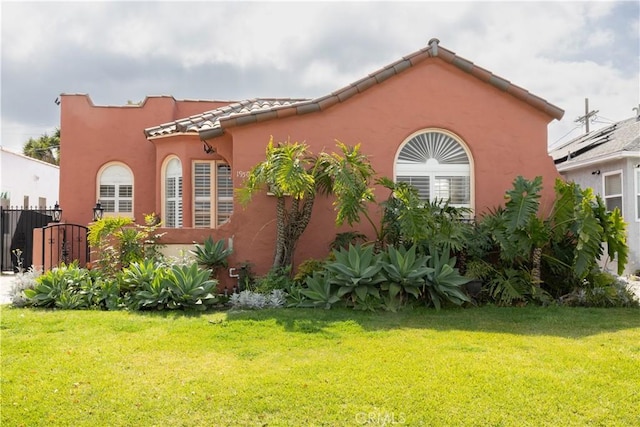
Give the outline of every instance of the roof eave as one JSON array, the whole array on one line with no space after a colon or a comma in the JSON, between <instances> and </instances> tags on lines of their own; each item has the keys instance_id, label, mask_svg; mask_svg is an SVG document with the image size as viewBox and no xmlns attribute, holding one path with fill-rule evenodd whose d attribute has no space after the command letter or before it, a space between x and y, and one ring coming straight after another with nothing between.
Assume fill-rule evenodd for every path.
<instances>
[{"instance_id":1,"label":"roof eave","mask_svg":"<svg viewBox=\"0 0 640 427\"><path fill-rule=\"evenodd\" d=\"M207 140L218 137L224 134L224 129L220 128L210 128L208 129L201 130L197 133L202 141Z\"/></svg>"},{"instance_id":2,"label":"roof eave","mask_svg":"<svg viewBox=\"0 0 640 427\"><path fill-rule=\"evenodd\" d=\"M618 151L616 152L602 155L588 159L573 161L566 161L562 163L556 164L556 167L559 172L566 172L591 166L605 162L619 160L629 158L638 157L637 153L629 151Z\"/></svg>"}]
</instances>

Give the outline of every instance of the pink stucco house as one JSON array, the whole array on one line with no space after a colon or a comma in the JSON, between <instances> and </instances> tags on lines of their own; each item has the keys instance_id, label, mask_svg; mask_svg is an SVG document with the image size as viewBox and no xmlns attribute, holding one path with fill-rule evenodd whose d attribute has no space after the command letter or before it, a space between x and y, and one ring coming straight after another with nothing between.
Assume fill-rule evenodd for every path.
<instances>
[{"instance_id":1,"label":"pink stucco house","mask_svg":"<svg viewBox=\"0 0 640 427\"><path fill-rule=\"evenodd\" d=\"M109 215L127 215L141 222L145 213L157 212L163 220L167 249L189 248L208 237L233 240L232 267L249 260L260 275L268 270L272 260L275 235L275 199L266 195L255 198L245 210L234 199L234 188L240 187L248 171L264 158L265 147L271 135L275 141L305 141L315 153L335 150L335 139L349 145L360 143L379 175L414 183L425 197L449 198L453 204L471 207L477 215L504 202L504 194L516 176L544 176L543 204L551 204L554 181L559 175L547 151L547 125L564 114L561 109L439 45L438 39L432 39L427 46L345 87L317 99L254 99L237 102L177 100L169 96L148 97L139 105L95 106L87 95L65 94L61 96L61 151L60 202L65 222L85 224L92 220L92 208L99 199ZM311 223L298 245L295 261L325 256L337 231L331 200L318 199ZM363 222L361 232L370 232Z\"/></svg>"}]
</instances>

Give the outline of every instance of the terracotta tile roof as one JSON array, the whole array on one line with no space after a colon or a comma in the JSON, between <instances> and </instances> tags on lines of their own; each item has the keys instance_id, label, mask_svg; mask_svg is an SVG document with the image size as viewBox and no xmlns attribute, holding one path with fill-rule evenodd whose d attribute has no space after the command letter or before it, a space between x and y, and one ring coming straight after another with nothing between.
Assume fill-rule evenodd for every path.
<instances>
[{"instance_id":1,"label":"terracotta tile roof","mask_svg":"<svg viewBox=\"0 0 640 427\"><path fill-rule=\"evenodd\" d=\"M238 115L246 122L254 122L251 115L266 110L267 116L271 115L275 116L275 113L268 111L274 108L286 106L298 103L308 99L299 99L283 98L281 99L253 99L232 103L226 106L182 119L157 126L145 129L144 132L147 138L165 136L177 133L192 133L196 134L200 131L207 131L219 135L223 133L220 123L220 119L225 118L232 118Z\"/></svg>"},{"instance_id":2,"label":"terracotta tile roof","mask_svg":"<svg viewBox=\"0 0 640 427\"><path fill-rule=\"evenodd\" d=\"M201 140L209 139L221 135L226 128L296 115L300 115L324 110L372 87L431 57L436 57L509 94L558 120L563 117L564 111L556 106L501 77L494 74L487 70L477 66L470 61L440 46L438 39L432 39L427 46L396 61L365 77L330 94L314 99L262 100L250 100L228 106L238 105L244 106L262 102L266 102L254 108L241 108L229 111L215 110L192 117L145 130L147 137L166 135L173 133L186 131L199 132Z\"/></svg>"},{"instance_id":3,"label":"terracotta tile roof","mask_svg":"<svg viewBox=\"0 0 640 427\"><path fill-rule=\"evenodd\" d=\"M617 154L640 157L640 116L630 118L591 132L573 139L562 145L553 149L549 153L558 167L562 169L570 168L572 164L577 164L590 161L595 161L601 158L606 158L611 155Z\"/></svg>"}]
</instances>

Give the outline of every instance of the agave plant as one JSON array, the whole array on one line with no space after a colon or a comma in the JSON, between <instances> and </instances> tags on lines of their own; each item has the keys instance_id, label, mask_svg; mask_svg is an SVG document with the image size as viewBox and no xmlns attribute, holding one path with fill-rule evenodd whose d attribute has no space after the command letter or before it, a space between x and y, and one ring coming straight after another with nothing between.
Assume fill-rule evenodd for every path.
<instances>
[{"instance_id":1,"label":"agave plant","mask_svg":"<svg viewBox=\"0 0 640 427\"><path fill-rule=\"evenodd\" d=\"M140 310L155 309L160 310L165 309L170 298L169 290L166 283L162 279L162 275L157 274L151 282L144 282L139 289L132 293L131 300L136 309Z\"/></svg>"},{"instance_id":2,"label":"agave plant","mask_svg":"<svg viewBox=\"0 0 640 427\"><path fill-rule=\"evenodd\" d=\"M62 265L43 274L36 279L36 284L33 289L25 289L24 293L28 300L29 304L42 307L55 307L64 293L64 301L68 301L70 295L80 294L79 298L85 298L81 294L83 288L92 282L88 270L79 268L76 261L68 265Z\"/></svg>"},{"instance_id":3,"label":"agave plant","mask_svg":"<svg viewBox=\"0 0 640 427\"><path fill-rule=\"evenodd\" d=\"M450 257L446 251L438 251L432 245L428 261L429 271L426 276L425 287L430 300L438 311L442 307L442 301L448 301L457 305L470 301L469 298L461 288L461 286L469 282L470 279L461 275L455 265L456 261L456 257Z\"/></svg>"},{"instance_id":4,"label":"agave plant","mask_svg":"<svg viewBox=\"0 0 640 427\"><path fill-rule=\"evenodd\" d=\"M225 247L225 243L224 239L219 240L214 242L213 238L210 236L205 240L203 245L195 245L195 249L189 251L195 258L198 264L212 270L213 275L220 268L226 268L228 264L227 258L233 253L233 249L229 247Z\"/></svg>"},{"instance_id":5,"label":"agave plant","mask_svg":"<svg viewBox=\"0 0 640 427\"><path fill-rule=\"evenodd\" d=\"M306 288L300 288L300 293L306 298L297 305L300 307L323 307L326 309L330 309L335 304L341 300L332 286L330 274L321 272L314 272L312 276L308 276L305 281Z\"/></svg>"},{"instance_id":6,"label":"agave plant","mask_svg":"<svg viewBox=\"0 0 640 427\"><path fill-rule=\"evenodd\" d=\"M417 299L420 297L421 290L424 285L426 276L434 270L426 266L428 257L423 255L416 255L416 246L414 245L408 250L401 246L399 249L389 246L384 254L382 266L387 281L381 285L381 289L388 291L390 299L400 298L400 302L405 302L407 296L410 295Z\"/></svg>"},{"instance_id":7,"label":"agave plant","mask_svg":"<svg viewBox=\"0 0 640 427\"><path fill-rule=\"evenodd\" d=\"M210 271L199 269L195 263L190 266L174 266L162 280L162 285L168 290L169 296L167 303L167 307L171 309L181 308L188 309L206 310L211 305L217 303L216 292L217 281L210 279Z\"/></svg>"},{"instance_id":8,"label":"agave plant","mask_svg":"<svg viewBox=\"0 0 640 427\"><path fill-rule=\"evenodd\" d=\"M331 282L339 286L337 294L338 297L346 296L355 304L357 300L364 301L368 295L380 299L379 288L379 284L384 280L384 276L381 274L382 266L379 255L373 253L373 246L350 245L348 249L333 250L335 261L327 263L326 269L332 273Z\"/></svg>"}]
</instances>

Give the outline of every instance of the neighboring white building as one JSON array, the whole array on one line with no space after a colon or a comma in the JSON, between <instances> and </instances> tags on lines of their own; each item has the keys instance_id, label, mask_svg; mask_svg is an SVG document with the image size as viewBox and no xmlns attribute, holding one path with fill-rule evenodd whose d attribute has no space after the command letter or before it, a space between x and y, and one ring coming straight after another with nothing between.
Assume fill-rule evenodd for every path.
<instances>
[{"instance_id":1,"label":"neighboring white building","mask_svg":"<svg viewBox=\"0 0 640 427\"><path fill-rule=\"evenodd\" d=\"M9 206L17 208L37 208L52 207L59 199L59 166L54 165L25 156L0 146L0 194L7 194L9 198Z\"/></svg>"},{"instance_id":2,"label":"neighboring white building","mask_svg":"<svg viewBox=\"0 0 640 427\"><path fill-rule=\"evenodd\" d=\"M629 252L629 259L624 274L633 274L640 270L640 114L629 119L618 122L574 139L563 145L550 151L558 170L565 179L579 184L583 188L590 187L602 197L608 209L619 207L627 225Z\"/></svg>"}]
</instances>

